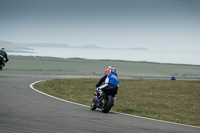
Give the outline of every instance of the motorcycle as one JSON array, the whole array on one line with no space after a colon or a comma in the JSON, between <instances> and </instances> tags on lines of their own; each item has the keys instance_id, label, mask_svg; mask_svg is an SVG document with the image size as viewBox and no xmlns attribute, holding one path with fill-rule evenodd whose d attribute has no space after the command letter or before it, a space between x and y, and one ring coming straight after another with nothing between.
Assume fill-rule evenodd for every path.
<instances>
[{"instance_id":1,"label":"motorcycle","mask_svg":"<svg viewBox=\"0 0 200 133\"><path fill-rule=\"evenodd\" d=\"M107 88L105 92L104 91L101 97L99 93L100 92L96 89L94 96L95 94L95 96L93 100L92 101L90 108L91 110L95 110L97 108L102 109L100 110L104 113L108 113L110 110L114 105L114 101L116 98L115 94L116 96L117 87L109 87L111 88Z\"/></svg>"},{"instance_id":2,"label":"motorcycle","mask_svg":"<svg viewBox=\"0 0 200 133\"><path fill-rule=\"evenodd\" d=\"M5 63L4 60L0 66L0 72L2 70L5 65L6 61Z\"/></svg>"}]
</instances>

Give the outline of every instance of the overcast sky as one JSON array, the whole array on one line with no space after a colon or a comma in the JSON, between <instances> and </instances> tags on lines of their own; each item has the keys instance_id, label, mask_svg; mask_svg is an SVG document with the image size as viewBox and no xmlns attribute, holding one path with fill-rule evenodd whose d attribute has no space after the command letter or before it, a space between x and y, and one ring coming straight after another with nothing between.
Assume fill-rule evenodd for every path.
<instances>
[{"instance_id":1,"label":"overcast sky","mask_svg":"<svg viewBox=\"0 0 200 133\"><path fill-rule=\"evenodd\" d=\"M173 49L196 49L200 50L200 0L0 0L0 40L13 42L30 43L62 43L74 46L78 46L92 44L104 47L128 48L137 47L143 47L151 49L164 49L168 48Z\"/></svg>"}]
</instances>

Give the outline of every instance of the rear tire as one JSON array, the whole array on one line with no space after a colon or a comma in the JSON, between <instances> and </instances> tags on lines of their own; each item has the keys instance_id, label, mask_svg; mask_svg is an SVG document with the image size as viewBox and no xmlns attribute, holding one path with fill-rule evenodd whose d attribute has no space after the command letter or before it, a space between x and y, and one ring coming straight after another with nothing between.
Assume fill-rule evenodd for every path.
<instances>
[{"instance_id":1,"label":"rear tire","mask_svg":"<svg viewBox=\"0 0 200 133\"><path fill-rule=\"evenodd\" d=\"M102 112L104 113L108 113L111 108L113 105L114 101L113 96L109 95L108 95L107 99L104 100L107 100L103 106L102 104Z\"/></svg>"},{"instance_id":2,"label":"rear tire","mask_svg":"<svg viewBox=\"0 0 200 133\"><path fill-rule=\"evenodd\" d=\"M96 109L96 105L95 100L94 98L93 100L90 107L91 110L95 110Z\"/></svg>"}]
</instances>

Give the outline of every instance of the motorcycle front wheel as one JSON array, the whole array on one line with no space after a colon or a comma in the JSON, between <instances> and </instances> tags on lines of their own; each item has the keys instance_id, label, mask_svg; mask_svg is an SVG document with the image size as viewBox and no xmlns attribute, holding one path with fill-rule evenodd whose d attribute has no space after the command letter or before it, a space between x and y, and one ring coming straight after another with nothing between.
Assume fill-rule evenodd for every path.
<instances>
[{"instance_id":1,"label":"motorcycle front wheel","mask_svg":"<svg viewBox=\"0 0 200 133\"><path fill-rule=\"evenodd\" d=\"M113 105L114 101L113 96L109 95L107 97L103 99L104 101L103 105L102 106L102 112L104 113L108 113L109 111Z\"/></svg>"},{"instance_id":2,"label":"motorcycle front wheel","mask_svg":"<svg viewBox=\"0 0 200 133\"><path fill-rule=\"evenodd\" d=\"M91 110L95 110L96 109L96 105L95 100L94 98L93 100L90 107Z\"/></svg>"}]
</instances>

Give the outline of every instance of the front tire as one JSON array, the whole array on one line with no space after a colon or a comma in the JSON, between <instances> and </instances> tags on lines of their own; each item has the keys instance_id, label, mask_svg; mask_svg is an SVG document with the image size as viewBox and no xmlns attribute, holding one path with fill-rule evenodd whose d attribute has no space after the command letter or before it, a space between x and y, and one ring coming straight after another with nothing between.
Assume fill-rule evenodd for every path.
<instances>
[{"instance_id":1,"label":"front tire","mask_svg":"<svg viewBox=\"0 0 200 133\"><path fill-rule=\"evenodd\" d=\"M91 110L95 110L96 109L96 105L95 100L94 98L93 100L90 107Z\"/></svg>"},{"instance_id":2,"label":"front tire","mask_svg":"<svg viewBox=\"0 0 200 133\"><path fill-rule=\"evenodd\" d=\"M111 108L113 105L114 101L113 96L109 95L108 96L108 97L104 99L105 101L104 105L102 105L102 112L104 113L108 113Z\"/></svg>"}]
</instances>

